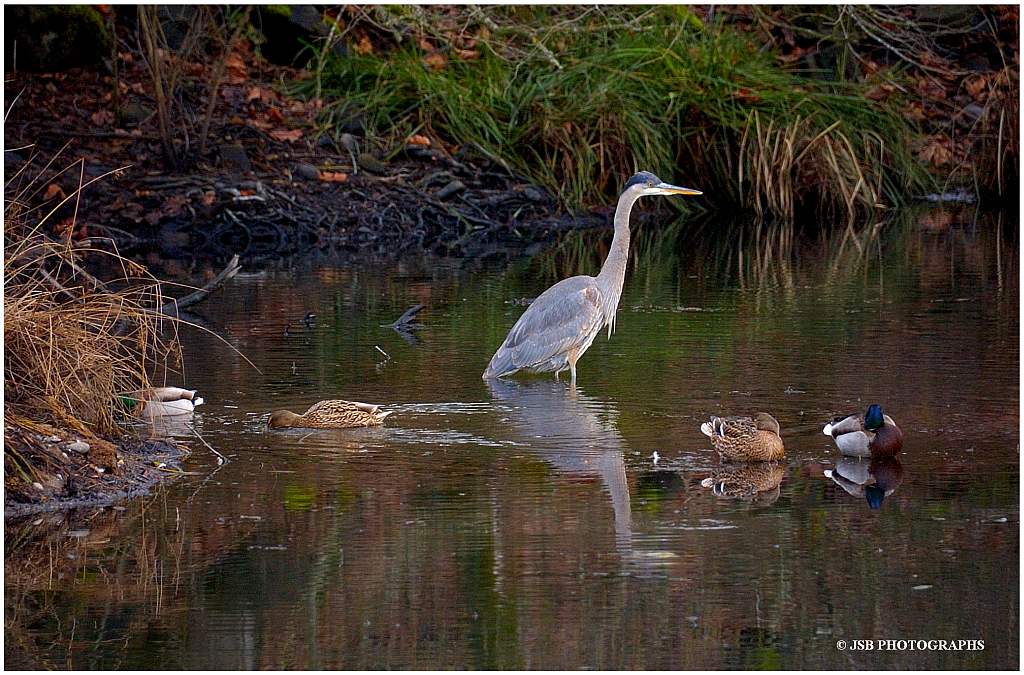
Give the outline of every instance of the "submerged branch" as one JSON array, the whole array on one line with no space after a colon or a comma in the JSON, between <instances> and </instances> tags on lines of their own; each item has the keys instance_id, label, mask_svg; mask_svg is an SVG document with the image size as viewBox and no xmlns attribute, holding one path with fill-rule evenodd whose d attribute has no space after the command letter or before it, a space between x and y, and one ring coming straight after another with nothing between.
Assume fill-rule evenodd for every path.
<instances>
[{"instance_id":1,"label":"submerged branch","mask_svg":"<svg viewBox=\"0 0 1024 675\"><path fill-rule=\"evenodd\" d=\"M204 300L214 291L234 276L240 271L239 257L236 253L231 259L228 264L216 277L203 287L190 294L179 299L173 300L160 307L160 313L172 316L177 316L180 310L198 303Z\"/></svg>"}]
</instances>

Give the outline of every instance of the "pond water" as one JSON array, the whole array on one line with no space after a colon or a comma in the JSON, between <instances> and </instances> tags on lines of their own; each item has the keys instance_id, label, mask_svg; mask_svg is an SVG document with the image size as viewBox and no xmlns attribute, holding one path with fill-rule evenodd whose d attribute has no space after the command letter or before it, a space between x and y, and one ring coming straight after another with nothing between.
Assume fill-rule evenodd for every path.
<instances>
[{"instance_id":1,"label":"pond water","mask_svg":"<svg viewBox=\"0 0 1024 675\"><path fill-rule=\"evenodd\" d=\"M509 668L515 669L874 668L1017 668L1019 620L1019 270L1015 224L929 212L876 230L817 240L774 228L737 227L727 241L686 225L639 232L613 338L599 337L580 363L577 387L543 376L488 384L479 375L528 299L569 273L595 273L608 242L607 232L579 234L508 269L462 268L441 261L355 266L318 258L242 275L197 310L199 318L252 361L206 333L184 331L184 382L206 398L192 422L201 437L231 460L224 465L187 430L178 429L194 450L183 475L146 499L68 520L56 515L7 525L5 650L8 668ZM722 467L698 429L707 415L763 411L780 420L788 456L779 467ZM837 413L858 411L878 401L905 431L904 451L895 463L844 463L820 427ZM266 431L266 413L275 408L301 410L324 397L384 403L394 412L384 427L350 431ZM983 650L854 649L854 640L983 640ZM383 327L416 302L426 304L412 337ZM701 481L713 475L729 484L758 486L757 494L715 495ZM864 496L863 481L872 479L888 493L877 509Z\"/></svg>"}]
</instances>

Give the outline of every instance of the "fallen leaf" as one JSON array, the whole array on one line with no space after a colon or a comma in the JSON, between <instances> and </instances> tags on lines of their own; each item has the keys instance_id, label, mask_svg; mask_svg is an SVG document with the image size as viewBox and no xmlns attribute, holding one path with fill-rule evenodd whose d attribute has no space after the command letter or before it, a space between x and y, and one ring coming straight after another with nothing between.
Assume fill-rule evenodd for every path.
<instances>
[{"instance_id":1,"label":"fallen leaf","mask_svg":"<svg viewBox=\"0 0 1024 675\"><path fill-rule=\"evenodd\" d=\"M249 102L262 99L263 93L262 89L257 86L253 86L249 91L246 96L246 102Z\"/></svg>"},{"instance_id":2,"label":"fallen leaf","mask_svg":"<svg viewBox=\"0 0 1024 675\"><path fill-rule=\"evenodd\" d=\"M926 116L924 112L923 105L917 101L913 101L906 104L903 109L903 115L906 119L917 122L925 120Z\"/></svg>"},{"instance_id":3,"label":"fallen leaf","mask_svg":"<svg viewBox=\"0 0 1024 675\"><path fill-rule=\"evenodd\" d=\"M73 231L74 225L74 218L68 217L56 223L54 229L55 234L61 237L69 237Z\"/></svg>"},{"instance_id":4,"label":"fallen leaf","mask_svg":"<svg viewBox=\"0 0 1024 675\"><path fill-rule=\"evenodd\" d=\"M264 130L268 130L276 126L270 122L263 116L254 116L249 121L250 126Z\"/></svg>"},{"instance_id":5,"label":"fallen leaf","mask_svg":"<svg viewBox=\"0 0 1024 675\"><path fill-rule=\"evenodd\" d=\"M114 116L112 112L106 109L95 112L90 116L90 120L97 126L108 126L114 123Z\"/></svg>"},{"instance_id":6,"label":"fallen leaf","mask_svg":"<svg viewBox=\"0 0 1024 675\"><path fill-rule=\"evenodd\" d=\"M875 86L867 92L866 91L865 97L872 100L882 100L887 99L889 95L895 91L895 86L886 83Z\"/></svg>"},{"instance_id":7,"label":"fallen leaf","mask_svg":"<svg viewBox=\"0 0 1024 675\"><path fill-rule=\"evenodd\" d=\"M227 82L230 84L242 84L246 82L248 78L248 73L247 68L243 59L238 53L233 52L224 60L228 75Z\"/></svg>"},{"instance_id":8,"label":"fallen leaf","mask_svg":"<svg viewBox=\"0 0 1024 675\"><path fill-rule=\"evenodd\" d=\"M918 154L919 158L923 161L937 167L948 165L952 158L952 152L947 146L945 140L940 137L933 137L930 141L924 145Z\"/></svg>"},{"instance_id":9,"label":"fallen leaf","mask_svg":"<svg viewBox=\"0 0 1024 675\"><path fill-rule=\"evenodd\" d=\"M269 132L269 135L276 140L284 142L293 142L298 140L302 137L303 133L301 129L293 129L291 130L274 130Z\"/></svg>"},{"instance_id":10,"label":"fallen leaf","mask_svg":"<svg viewBox=\"0 0 1024 675\"><path fill-rule=\"evenodd\" d=\"M879 72L883 67L877 62L868 58L867 60L862 62L862 71L867 75L871 75Z\"/></svg>"},{"instance_id":11,"label":"fallen leaf","mask_svg":"<svg viewBox=\"0 0 1024 675\"><path fill-rule=\"evenodd\" d=\"M53 199L54 197L58 197L62 198L66 195L59 185L55 183L51 183L47 188L44 194L44 199L47 200Z\"/></svg>"},{"instance_id":12,"label":"fallen leaf","mask_svg":"<svg viewBox=\"0 0 1024 675\"><path fill-rule=\"evenodd\" d=\"M341 172L330 172L322 171L320 174L319 179L324 182L331 182L342 183L348 181L348 174Z\"/></svg>"},{"instance_id":13,"label":"fallen leaf","mask_svg":"<svg viewBox=\"0 0 1024 675\"><path fill-rule=\"evenodd\" d=\"M285 120L283 115L279 109L275 107L271 107L267 114L269 120L275 123L279 124L283 124Z\"/></svg>"},{"instance_id":14,"label":"fallen leaf","mask_svg":"<svg viewBox=\"0 0 1024 675\"><path fill-rule=\"evenodd\" d=\"M436 50L434 46L430 41L425 38L420 38L418 42L420 48L424 51L428 53L432 53Z\"/></svg>"},{"instance_id":15,"label":"fallen leaf","mask_svg":"<svg viewBox=\"0 0 1024 675\"><path fill-rule=\"evenodd\" d=\"M460 59L465 60L477 60L480 56L480 52L475 50L469 49L462 49L456 51Z\"/></svg>"},{"instance_id":16,"label":"fallen leaf","mask_svg":"<svg viewBox=\"0 0 1024 675\"><path fill-rule=\"evenodd\" d=\"M421 135L414 135L409 138L407 142L409 145L424 146L428 147L432 144L428 137Z\"/></svg>"},{"instance_id":17,"label":"fallen leaf","mask_svg":"<svg viewBox=\"0 0 1024 675\"><path fill-rule=\"evenodd\" d=\"M443 54L435 52L429 54L423 58L423 63L434 70L439 70L445 67L447 60Z\"/></svg>"},{"instance_id":18,"label":"fallen leaf","mask_svg":"<svg viewBox=\"0 0 1024 675\"><path fill-rule=\"evenodd\" d=\"M732 96L743 102L749 102L758 101L760 97L759 95L746 88L742 87L732 92Z\"/></svg>"},{"instance_id":19,"label":"fallen leaf","mask_svg":"<svg viewBox=\"0 0 1024 675\"><path fill-rule=\"evenodd\" d=\"M983 102L986 97L984 95L987 91L987 78L983 75L979 75L965 80L964 85L966 90L973 99L978 102Z\"/></svg>"},{"instance_id":20,"label":"fallen leaf","mask_svg":"<svg viewBox=\"0 0 1024 675\"><path fill-rule=\"evenodd\" d=\"M374 49L368 35L364 34L357 41L353 48L356 53L360 55L368 55L373 53Z\"/></svg>"},{"instance_id":21,"label":"fallen leaf","mask_svg":"<svg viewBox=\"0 0 1024 675\"><path fill-rule=\"evenodd\" d=\"M172 195L166 199L161 208L161 214L170 217L177 216L182 210L184 206L188 201L188 198L183 195Z\"/></svg>"}]
</instances>

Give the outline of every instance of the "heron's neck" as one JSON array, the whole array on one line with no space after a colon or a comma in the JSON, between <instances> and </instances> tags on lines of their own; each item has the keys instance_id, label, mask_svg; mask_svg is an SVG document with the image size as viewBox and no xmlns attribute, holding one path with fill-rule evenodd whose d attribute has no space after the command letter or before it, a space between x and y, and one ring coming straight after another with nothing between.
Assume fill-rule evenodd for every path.
<instances>
[{"instance_id":1,"label":"heron's neck","mask_svg":"<svg viewBox=\"0 0 1024 675\"><path fill-rule=\"evenodd\" d=\"M614 315L622 289L627 265L630 239L629 221L631 210L636 198L625 194L620 197L614 217L614 235L609 253L597 278L602 288L610 290L611 295L609 299L611 303L610 312Z\"/></svg>"}]
</instances>

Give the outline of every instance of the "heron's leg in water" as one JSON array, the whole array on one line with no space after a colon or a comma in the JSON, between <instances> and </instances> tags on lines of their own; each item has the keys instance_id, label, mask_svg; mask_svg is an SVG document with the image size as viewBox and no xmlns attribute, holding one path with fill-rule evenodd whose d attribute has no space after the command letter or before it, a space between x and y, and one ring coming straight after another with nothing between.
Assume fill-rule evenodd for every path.
<instances>
[{"instance_id":1,"label":"heron's leg in water","mask_svg":"<svg viewBox=\"0 0 1024 675\"><path fill-rule=\"evenodd\" d=\"M576 363L579 357L579 352L575 349L571 349L567 355L567 363L571 373L570 382L575 386L576 378Z\"/></svg>"}]
</instances>

